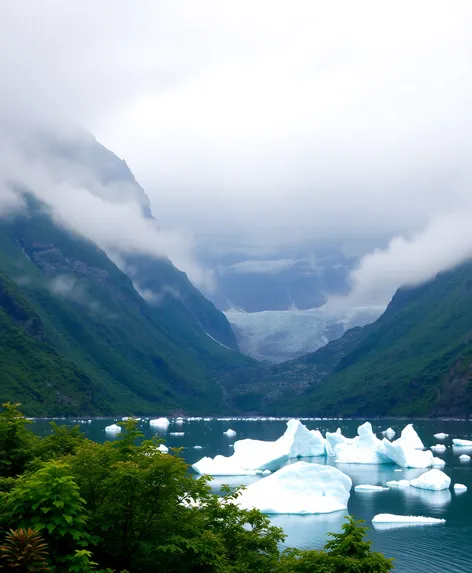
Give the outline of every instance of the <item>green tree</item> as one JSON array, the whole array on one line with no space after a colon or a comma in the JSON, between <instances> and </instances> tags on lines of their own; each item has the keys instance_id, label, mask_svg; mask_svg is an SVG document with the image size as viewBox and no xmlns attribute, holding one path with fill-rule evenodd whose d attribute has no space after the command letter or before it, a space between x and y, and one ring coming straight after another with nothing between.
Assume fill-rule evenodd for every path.
<instances>
[{"instance_id":1,"label":"green tree","mask_svg":"<svg viewBox=\"0 0 472 573\"><path fill-rule=\"evenodd\" d=\"M29 464L33 460L35 453L35 448L38 442L38 438L31 432L27 430L26 426L30 423L19 410L20 404L12 404L8 402L1 405L3 410L0 414L0 477L15 477L23 473Z\"/></svg>"},{"instance_id":2,"label":"green tree","mask_svg":"<svg viewBox=\"0 0 472 573\"><path fill-rule=\"evenodd\" d=\"M56 565L65 565L74 553L76 549L85 547L93 540L86 529L87 519L84 499L80 496L79 488L70 474L70 469L68 465L59 461L49 461L35 473L28 474L18 479L17 484L5 497L5 503L4 512L9 524L14 527L27 528L32 528L41 533L49 549L52 561Z\"/></svg>"}]
</instances>

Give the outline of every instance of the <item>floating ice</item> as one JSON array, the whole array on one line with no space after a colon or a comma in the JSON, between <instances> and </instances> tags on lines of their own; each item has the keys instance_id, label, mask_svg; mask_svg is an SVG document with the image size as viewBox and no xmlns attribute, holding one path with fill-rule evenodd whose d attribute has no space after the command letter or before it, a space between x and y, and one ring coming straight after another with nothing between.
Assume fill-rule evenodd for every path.
<instances>
[{"instance_id":1,"label":"floating ice","mask_svg":"<svg viewBox=\"0 0 472 573\"><path fill-rule=\"evenodd\" d=\"M436 433L438 434L434 434L434 438L441 440L446 439L449 435L450 434L440 433Z\"/></svg>"},{"instance_id":2,"label":"floating ice","mask_svg":"<svg viewBox=\"0 0 472 573\"><path fill-rule=\"evenodd\" d=\"M388 456L393 461L400 466L410 468L427 468L433 466L434 462L434 457L432 452L428 450L424 451L414 449L411 441L400 438L393 442L391 442L385 438L382 441L384 455Z\"/></svg>"},{"instance_id":3,"label":"floating ice","mask_svg":"<svg viewBox=\"0 0 472 573\"><path fill-rule=\"evenodd\" d=\"M192 447L195 449L202 449L202 446L200 445L196 445Z\"/></svg>"},{"instance_id":4,"label":"floating ice","mask_svg":"<svg viewBox=\"0 0 472 573\"><path fill-rule=\"evenodd\" d=\"M169 435L172 436L180 437L185 435L185 432L170 432Z\"/></svg>"},{"instance_id":5,"label":"floating ice","mask_svg":"<svg viewBox=\"0 0 472 573\"><path fill-rule=\"evenodd\" d=\"M107 426L105 428L105 432L113 434L117 434L121 433L122 429L121 427L115 424L111 424L113 425Z\"/></svg>"},{"instance_id":6,"label":"floating ice","mask_svg":"<svg viewBox=\"0 0 472 573\"><path fill-rule=\"evenodd\" d=\"M262 475L270 475L272 473L271 470L265 469L267 470L263 470L262 473Z\"/></svg>"},{"instance_id":7,"label":"floating ice","mask_svg":"<svg viewBox=\"0 0 472 573\"><path fill-rule=\"evenodd\" d=\"M259 481L248 486L242 493L236 502L241 508L246 509L256 508L265 513L274 514L308 514L329 513L346 509L352 483L351 479L337 468L300 461L284 467L271 475Z\"/></svg>"},{"instance_id":8,"label":"floating ice","mask_svg":"<svg viewBox=\"0 0 472 573\"><path fill-rule=\"evenodd\" d=\"M287 429L283 435L275 442L282 448L288 449L290 458L307 457L314 457L326 455L325 440L319 430L309 430L298 420L292 419L287 422Z\"/></svg>"},{"instance_id":9,"label":"floating ice","mask_svg":"<svg viewBox=\"0 0 472 573\"><path fill-rule=\"evenodd\" d=\"M472 441L463 439L453 439L453 444L456 446L465 447L470 446L468 447L472 446Z\"/></svg>"},{"instance_id":10,"label":"floating ice","mask_svg":"<svg viewBox=\"0 0 472 573\"><path fill-rule=\"evenodd\" d=\"M158 450L162 453L168 453L169 449L168 447L163 444L159 444L161 445L157 446L157 450Z\"/></svg>"},{"instance_id":11,"label":"floating ice","mask_svg":"<svg viewBox=\"0 0 472 573\"><path fill-rule=\"evenodd\" d=\"M446 463L443 459L436 457L434 457L433 460L433 467L443 467L447 464Z\"/></svg>"},{"instance_id":12,"label":"floating ice","mask_svg":"<svg viewBox=\"0 0 472 573\"><path fill-rule=\"evenodd\" d=\"M250 475L251 470L240 467L232 458L235 456L228 457L217 455L215 458L205 457L191 466L200 475L206 474L214 476Z\"/></svg>"},{"instance_id":13,"label":"floating ice","mask_svg":"<svg viewBox=\"0 0 472 573\"><path fill-rule=\"evenodd\" d=\"M369 492L386 491L388 488L382 486L365 484L360 484L362 485L356 485L355 487L355 491L358 492Z\"/></svg>"},{"instance_id":14,"label":"floating ice","mask_svg":"<svg viewBox=\"0 0 472 573\"><path fill-rule=\"evenodd\" d=\"M395 435L395 431L390 427L388 429L382 432L389 440L392 440Z\"/></svg>"},{"instance_id":15,"label":"floating ice","mask_svg":"<svg viewBox=\"0 0 472 573\"><path fill-rule=\"evenodd\" d=\"M383 454L382 442L374 435L370 422L366 422L358 427L358 436L348 442L340 442L333 447L336 458L336 462L343 463L371 464L392 463L392 461ZM338 438L343 436L335 433ZM332 437L328 438L330 444Z\"/></svg>"},{"instance_id":16,"label":"floating ice","mask_svg":"<svg viewBox=\"0 0 472 573\"><path fill-rule=\"evenodd\" d=\"M408 424L402 431L399 440L402 440L407 443L410 448L415 449L422 450L424 449L424 445L414 428L412 424Z\"/></svg>"},{"instance_id":17,"label":"floating ice","mask_svg":"<svg viewBox=\"0 0 472 573\"><path fill-rule=\"evenodd\" d=\"M229 437L235 436L237 434L236 431L235 431L230 428L226 431L222 433Z\"/></svg>"},{"instance_id":18,"label":"floating ice","mask_svg":"<svg viewBox=\"0 0 472 573\"><path fill-rule=\"evenodd\" d=\"M449 488L451 481L450 477L440 470L436 469L432 469L417 478L410 480L410 485L417 488L422 489L437 491Z\"/></svg>"},{"instance_id":19,"label":"floating ice","mask_svg":"<svg viewBox=\"0 0 472 573\"><path fill-rule=\"evenodd\" d=\"M388 525L389 527L396 526L427 525L445 523L445 519L436 518L419 516L408 516L389 514L376 514L372 520L373 525L376 526L384 524Z\"/></svg>"},{"instance_id":20,"label":"floating ice","mask_svg":"<svg viewBox=\"0 0 472 573\"><path fill-rule=\"evenodd\" d=\"M184 419L182 417L178 417L177 419L176 417L175 423L180 425L184 423Z\"/></svg>"},{"instance_id":21,"label":"floating ice","mask_svg":"<svg viewBox=\"0 0 472 573\"><path fill-rule=\"evenodd\" d=\"M169 427L170 422L167 418L163 417L156 419L150 419L149 423L151 427L155 427L163 429L167 429L168 425Z\"/></svg>"},{"instance_id":22,"label":"floating ice","mask_svg":"<svg viewBox=\"0 0 472 573\"><path fill-rule=\"evenodd\" d=\"M431 445L431 450L436 450L434 451L442 452L446 451L446 446L443 444L437 444L432 446Z\"/></svg>"},{"instance_id":23,"label":"floating ice","mask_svg":"<svg viewBox=\"0 0 472 573\"><path fill-rule=\"evenodd\" d=\"M466 454L463 454L459 456L459 460L463 462L470 461L472 457Z\"/></svg>"},{"instance_id":24,"label":"floating ice","mask_svg":"<svg viewBox=\"0 0 472 573\"><path fill-rule=\"evenodd\" d=\"M465 484L455 483L454 486L453 485L455 491L467 491L467 486L463 485Z\"/></svg>"},{"instance_id":25,"label":"floating ice","mask_svg":"<svg viewBox=\"0 0 472 573\"><path fill-rule=\"evenodd\" d=\"M397 481L395 480L387 481L386 484L389 488L395 487L398 488L402 488L409 487L410 485L410 481L405 479L404 479Z\"/></svg>"}]
</instances>

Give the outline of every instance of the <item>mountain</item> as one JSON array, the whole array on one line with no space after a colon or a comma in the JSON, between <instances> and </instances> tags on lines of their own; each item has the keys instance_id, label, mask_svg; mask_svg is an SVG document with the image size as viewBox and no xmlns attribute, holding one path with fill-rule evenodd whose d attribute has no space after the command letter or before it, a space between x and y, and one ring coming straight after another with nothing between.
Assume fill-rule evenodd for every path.
<instances>
[{"instance_id":1,"label":"mountain","mask_svg":"<svg viewBox=\"0 0 472 573\"><path fill-rule=\"evenodd\" d=\"M438 274L435 279L419 286L400 288L380 318L373 324L348 330L343 336L313 353L289 362L270 367L259 367L229 378L226 384L227 397L239 410L277 414L332 416L469 416L472 410L472 263L467 263L453 270Z\"/></svg>"},{"instance_id":2,"label":"mountain","mask_svg":"<svg viewBox=\"0 0 472 573\"><path fill-rule=\"evenodd\" d=\"M0 355L0 382L1 398L23 402L25 412L31 415L149 413L179 409L189 412L225 411L223 396L217 379L221 373L248 363L248 359L213 339L178 299L173 299L170 307L148 304L135 289L131 280L91 241L70 231L53 221L46 207L30 197L27 210L20 215L0 220L0 301L2 328L2 345Z\"/></svg>"}]
</instances>

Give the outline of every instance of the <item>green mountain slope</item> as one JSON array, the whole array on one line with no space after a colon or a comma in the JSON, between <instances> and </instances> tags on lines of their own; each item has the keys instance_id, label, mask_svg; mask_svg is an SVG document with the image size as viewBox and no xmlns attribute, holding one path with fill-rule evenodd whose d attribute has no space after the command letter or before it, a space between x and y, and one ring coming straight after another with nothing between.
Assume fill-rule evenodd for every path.
<instances>
[{"instance_id":1,"label":"green mountain slope","mask_svg":"<svg viewBox=\"0 0 472 573\"><path fill-rule=\"evenodd\" d=\"M78 414L103 414L132 412L149 413L179 409L189 412L204 412L223 411L225 407L218 379L222 372L248 364L248 360L240 354L213 341L182 305L163 316L162 306L151 306L137 293L130 279L93 243L55 224L43 206L29 199L29 213L0 221L0 268L11 277L3 282L2 297L7 300L6 292L15 292L14 300L22 301L15 306L23 309L27 318L20 323L11 309L2 316L12 335L2 330L3 340L9 340L8 345L2 345L3 375L0 381L0 398L24 401L28 415L38 415L62 412ZM14 335L39 357L35 369L12 341ZM57 375L53 393L46 390L52 367L65 371L62 387ZM23 326L30 321L38 326L40 338ZM24 357L23 366L18 362L18 353ZM30 378L33 367L35 378Z\"/></svg>"},{"instance_id":2,"label":"green mountain slope","mask_svg":"<svg viewBox=\"0 0 472 573\"><path fill-rule=\"evenodd\" d=\"M274 367L256 369L230 379L227 384L232 402L241 409L281 414L332 415L435 415L468 416L472 410L472 264L468 263L448 272L440 273L434 280L417 287L399 289L383 315L374 324L348 331L344 336L312 354Z\"/></svg>"}]
</instances>

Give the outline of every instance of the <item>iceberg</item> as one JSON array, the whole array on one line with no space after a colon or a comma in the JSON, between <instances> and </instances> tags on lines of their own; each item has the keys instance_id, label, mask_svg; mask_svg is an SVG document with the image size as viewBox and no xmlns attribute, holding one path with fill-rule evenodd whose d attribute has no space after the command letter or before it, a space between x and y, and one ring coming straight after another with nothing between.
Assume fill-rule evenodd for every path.
<instances>
[{"instance_id":1,"label":"iceberg","mask_svg":"<svg viewBox=\"0 0 472 573\"><path fill-rule=\"evenodd\" d=\"M380 528L384 528L383 526L388 526L386 528L417 525L429 525L445 523L445 519L420 516L408 516L389 514L376 514L372 520L374 527L380 526Z\"/></svg>"},{"instance_id":2,"label":"iceberg","mask_svg":"<svg viewBox=\"0 0 472 573\"><path fill-rule=\"evenodd\" d=\"M462 462L466 462L471 460L471 456L470 456L466 454L463 454L459 456L459 460Z\"/></svg>"},{"instance_id":3,"label":"iceberg","mask_svg":"<svg viewBox=\"0 0 472 573\"><path fill-rule=\"evenodd\" d=\"M270 475L272 472L269 470L267 469L262 471L262 475L267 476L265 475Z\"/></svg>"},{"instance_id":4,"label":"iceberg","mask_svg":"<svg viewBox=\"0 0 472 573\"><path fill-rule=\"evenodd\" d=\"M390 427L388 429L382 432L382 434L386 436L389 440L392 440L395 435L395 431Z\"/></svg>"},{"instance_id":5,"label":"iceberg","mask_svg":"<svg viewBox=\"0 0 472 573\"><path fill-rule=\"evenodd\" d=\"M453 439L453 444L456 446L463 447L472 446L472 441L463 439Z\"/></svg>"},{"instance_id":6,"label":"iceberg","mask_svg":"<svg viewBox=\"0 0 472 573\"><path fill-rule=\"evenodd\" d=\"M464 492L467 491L467 486L463 485L465 484L455 483L453 487L456 492L460 491Z\"/></svg>"},{"instance_id":7,"label":"iceberg","mask_svg":"<svg viewBox=\"0 0 472 573\"><path fill-rule=\"evenodd\" d=\"M198 474L203 475L205 474L215 476L227 476L250 475L251 470L246 469L241 467L233 460L233 456L229 457L218 455L215 458L205 457L191 466Z\"/></svg>"},{"instance_id":8,"label":"iceberg","mask_svg":"<svg viewBox=\"0 0 472 573\"><path fill-rule=\"evenodd\" d=\"M424 449L424 445L417 433L414 429L413 424L408 424L402 431L399 440L403 440L410 448L415 449L422 450Z\"/></svg>"},{"instance_id":9,"label":"iceberg","mask_svg":"<svg viewBox=\"0 0 472 573\"><path fill-rule=\"evenodd\" d=\"M288 448L290 458L309 457L314 457L326 455L325 440L319 430L308 430L305 425L298 420L292 419L287 422L287 429L283 435L275 442L282 448Z\"/></svg>"},{"instance_id":10,"label":"iceberg","mask_svg":"<svg viewBox=\"0 0 472 573\"><path fill-rule=\"evenodd\" d=\"M428 450L424 451L412 448L412 443L401 438L393 442L391 442L385 438L382 440L383 454L388 457L399 466L407 468L427 468L433 466L434 462L434 457L432 452Z\"/></svg>"},{"instance_id":11,"label":"iceberg","mask_svg":"<svg viewBox=\"0 0 472 573\"><path fill-rule=\"evenodd\" d=\"M340 463L375 464L392 463L392 460L385 456L381 441L374 435L370 422L366 422L358 427L358 436L351 440L347 441L342 441L333 447L336 458L335 461ZM328 438L327 432L327 440L331 443L332 437ZM336 436L344 438L343 435L335 434Z\"/></svg>"},{"instance_id":12,"label":"iceberg","mask_svg":"<svg viewBox=\"0 0 472 573\"><path fill-rule=\"evenodd\" d=\"M443 459L436 457L434 457L433 460L433 467L443 467L447 464L446 463Z\"/></svg>"},{"instance_id":13,"label":"iceberg","mask_svg":"<svg viewBox=\"0 0 472 573\"><path fill-rule=\"evenodd\" d=\"M169 427L170 422L167 418L161 417L162 418L154 419L150 419L149 423L151 427L155 427L163 429L167 429L168 425Z\"/></svg>"},{"instance_id":14,"label":"iceberg","mask_svg":"<svg viewBox=\"0 0 472 573\"><path fill-rule=\"evenodd\" d=\"M179 425L184 423L184 419L182 417L178 417L175 421L176 424L180 424Z\"/></svg>"},{"instance_id":15,"label":"iceberg","mask_svg":"<svg viewBox=\"0 0 472 573\"><path fill-rule=\"evenodd\" d=\"M446 439L449 435L450 434L440 433L436 433L438 434L434 434L434 438L439 439L437 440L442 440Z\"/></svg>"},{"instance_id":16,"label":"iceberg","mask_svg":"<svg viewBox=\"0 0 472 573\"><path fill-rule=\"evenodd\" d=\"M362 485L356 485L354 489L355 489L356 492L373 492L384 491L388 490L388 488L383 486L364 484L360 484Z\"/></svg>"},{"instance_id":17,"label":"iceberg","mask_svg":"<svg viewBox=\"0 0 472 573\"><path fill-rule=\"evenodd\" d=\"M268 470L272 471L277 470L289 461L290 453L288 444L277 441L273 442L264 441L249 439L237 440L234 444L234 453L231 457L236 465L247 469Z\"/></svg>"},{"instance_id":18,"label":"iceberg","mask_svg":"<svg viewBox=\"0 0 472 573\"><path fill-rule=\"evenodd\" d=\"M431 445L431 450L436 450L434 451L442 452L446 451L446 446L443 444L437 444L432 446Z\"/></svg>"},{"instance_id":19,"label":"iceberg","mask_svg":"<svg viewBox=\"0 0 472 573\"><path fill-rule=\"evenodd\" d=\"M230 428L226 431L222 433L229 437L235 436L237 434L236 431L235 431Z\"/></svg>"},{"instance_id":20,"label":"iceberg","mask_svg":"<svg viewBox=\"0 0 472 573\"><path fill-rule=\"evenodd\" d=\"M386 482L386 486L390 488L394 487L397 488L402 488L409 487L410 485L410 481L405 479L403 479L398 481L394 480L388 481Z\"/></svg>"},{"instance_id":21,"label":"iceberg","mask_svg":"<svg viewBox=\"0 0 472 573\"><path fill-rule=\"evenodd\" d=\"M121 433L122 429L121 427L115 424L111 424L113 425L107 426L105 427L105 431L106 433L117 434Z\"/></svg>"},{"instance_id":22,"label":"iceberg","mask_svg":"<svg viewBox=\"0 0 472 573\"><path fill-rule=\"evenodd\" d=\"M334 467L300 461L293 464L286 466L274 473L248 486L237 499L236 503L243 509L257 508L264 513L273 514L312 514L329 513L346 509L352 484L350 477Z\"/></svg>"},{"instance_id":23,"label":"iceberg","mask_svg":"<svg viewBox=\"0 0 472 573\"><path fill-rule=\"evenodd\" d=\"M451 481L450 477L440 470L436 469L432 469L417 478L410 480L410 485L417 488L435 491L438 491L449 488Z\"/></svg>"},{"instance_id":24,"label":"iceberg","mask_svg":"<svg viewBox=\"0 0 472 573\"><path fill-rule=\"evenodd\" d=\"M172 436L180 437L185 435L185 432L170 432L169 435Z\"/></svg>"},{"instance_id":25,"label":"iceberg","mask_svg":"<svg viewBox=\"0 0 472 573\"><path fill-rule=\"evenodd\" d=\"M200 445L197 445L193 446L193 449L202 449L202 446Z\"/></svg>"},{"instance_id":26,"label":"iceberg","mask_svg":"<svg viewBox=\"0 0 472 573\"><path fill-rule=\"evenodd\" d=\"M162 453L168 453L169 449L168 447L163 444L160 444L156 449Z\"/></svg>"}]
</instances>

